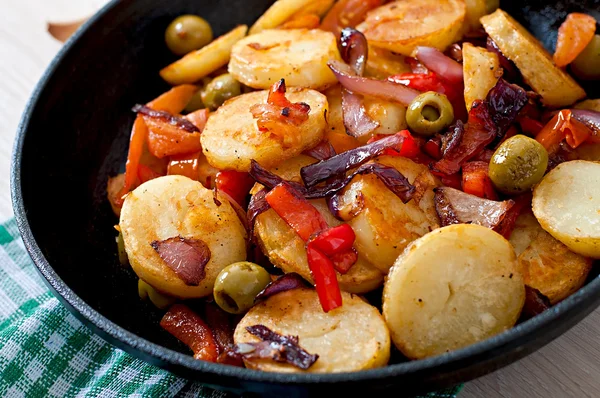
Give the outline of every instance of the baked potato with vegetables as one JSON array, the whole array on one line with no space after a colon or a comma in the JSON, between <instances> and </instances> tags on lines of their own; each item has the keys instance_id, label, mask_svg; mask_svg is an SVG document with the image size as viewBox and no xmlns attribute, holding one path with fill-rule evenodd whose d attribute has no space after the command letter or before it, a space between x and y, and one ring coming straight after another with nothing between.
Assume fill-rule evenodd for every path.
<instances>
[{"instance_id":1,"label":"baked potato with vegetables","mask_svg":"<svg viewBox=\"0 0 600 398\"><path fill-rule=\"evenodd\" d=\"M519 265L525 284L538 290L554 304L564 299L576 291L583 285L592 266L592 260L572 252L563 244L542 229L532 212L528 211L519 216L509 240L515 249Z\"/></svg>"},{"instance_id":2,"label":"baked potato with vegetables","mask_svg":"<svg viewBox=\"0 0 600 398\"><path fill-rule=\"evenodd\" d=\"M212 191L203 187L201 183L182 176L164 176L146 182L127 195L122 208L119 223L130 264L138 277L156 289L169 295L181 298L199 298L211 295L216 277L223 268L232 263L245 260L246 256L246 231L238 216L225 197L219 194L220 207L215 203ZM197 285L186 283L173 268L169 267L153 246L157 242L161 242L176 237L201 240L210 250L209 260L204 266L204 276Z\"/></svg>"},{"instance_id":3,"label":"baked potato with vegetables","mask_svg":"<svg viewBox=\"0 0 600 398\"><path fill-rule=\"evenodd\" d=\"M484 100L487 96L488 92L495 86L498 80L502 75L502 71L497 54L471 44L472 43L465 42L462 47L463 60L464 82L465 89L464 90L465 103L469 111L475 100Z\"/></svg>"},{"instance_id":4,"label":"baked potato with vegetables","mask_svg":"<svg viewBox=\"0 0 600 398\"><path fill-rule=\"evenodd\" d=\"M232 50L228 70L240 82L250 87L260 89L266 89L270 87L277 81L284 78L289 87L296 86L321 90L335 84L338 80L326 64L332 60L341 60L335 36L331 33L316 29L311 30L305 29L271 29L246 37L235 44Z\"/></svg>"},{"instance_id":5,"label":"baked potato with vegetables","mask_svg":"<svg viewBox=\"0 0 600 398\"><path fill-rule=\"evenodd\" d=\"M413 56L413 52L417 46L425 46L434 47L442 51L461 38L462 30L466 13L466 7L464 1L460 0L402 0L391 2L369 12L364 22L357 26L358 30L364 33L370 45L389 50L407 56Z\"/></svg>"},{"instance_id":6,"label":"baked potato with vegetables","mask_svg":"<svg viewBox=\"0 0 600 398\"><path fill-rule=\"evenodd\" d=\"M576 160L560 164L544 177L538 186L534 189L532 205L533 211L541 226L555 238L562 242L574 252L592 258L600 258L600 204L600 194L597 190L600 185L600 163L581 160Z\"/></svg>"},{"instance_id":7,"label":"baked potato with vegetables","mask_svg":"<svg viewBox=\"0 0 600 398\"><path fill-rule=\"evenodd\" d=\"M526 83L537 93L541 95L542 102L549 107L555 107L568 106L585 97L585 91L566 73L554 65L552 58L537 39L507 13L498 8L494 13L482 17L481 21L486 32L494 41L505 56L516 64Z\"/></svg>"},{"instance_id":8,"label":"baked potato with vegetables","mask_svg":"<svg viewBox=\"0 0 600 398\"><path fill-rule=\"evenodd\" d=\"M317 354L320 358L306 371L312 373L358 371L386 366L390 355L390 339L389 332L378 310L359 297L348 293L342 292L343 306L327 313L323 312L316 291L309 289L296 289L279 293L256 305L245 315L235 329L234 340L236 344L260 341L248 332L245 327L263 325L282 335L297 336L301 347L311 354ZM246 359L245 363L248 368L277 372L302 372L302 370L285 363L279 363L269 359Z\"/></svg>"},{"instance_id":9,"label":"baked potato with vegetables","mask_svg":"<svg viewBox=\"0 0 600 398\"><path fill-rule=\"evenodd\" d=\"M437 355L481 341L512 327L518 319L525 300L525 288L518 266L514 249L502 236L487 228L473 224L457 224L438 229L413 242L394 263L384 285L383 302L383 314L391 333L393 343L410 359L419 359Z\"/></svg>"},{"instance_id":10,"label":"baked potato with vegetables","mask_svg":"<svg viewBox=\"0 0 600 398\"><path fill-rule=\"evenodd\" d=\"M327 126L326 115L328 108L327 98L322 94L313 90L302 88L290 88L285 95L287 99L293 103L304 102L310 106L307 120L298 126L290 126L288 131L283 132L298 139L296 143L290 146L286 145L282 139L268 131L259 130L256 120L250 110L254 105L267 103L268 91L263 91L248 93L226 101L221 107L211 114L201 136L203 152L211 165L215 168L242 171L248 171L253 159L265 167L272 167L288 159L295 157L305 150L314 147L322 140Z\"/></svg>"}]
</instances>

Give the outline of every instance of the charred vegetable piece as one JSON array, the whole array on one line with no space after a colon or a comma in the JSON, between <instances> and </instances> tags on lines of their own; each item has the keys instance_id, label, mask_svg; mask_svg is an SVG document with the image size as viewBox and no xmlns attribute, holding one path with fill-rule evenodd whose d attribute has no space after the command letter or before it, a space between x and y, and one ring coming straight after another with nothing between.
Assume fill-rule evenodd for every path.
<instances>
[{"instance_id":1,"label":"charred vegetable piece","mask_svg":"<svg viewBox=\"0 0 600 398\"><path fill-rule=\"evenodd\" d=\"M429 136L442 131L450 125L454 119L454 113L452 105L446 96L435 92L429 91L418 96L412 101L407 110L406 118L409 128L414 132L424 136Z\"/></svg>"},{"instance_id":2,"label":"charred vegetable piece","mask_svg":"<svg viewBox=\"0 0 600 398\"><path fill-rule=\"evenodd\" d=\"M225 101L234 97L241 95L241 85L230 73L226 73L215 78L206 86L201 95L203 104L208 108L214 110L221 106Z\"/></svg>"},{"instance_id":3,"label":"charred vegetable piece","mask_svg":"<svg viewBox=\"0 0 600 398\"><path fill-rule=\"evenodd\" d=\"M572 72L578 77L585 80L595 80L600 78L600 35L596 34L582 52L576 58L571 65Z\"/></svg>"},{"instance_id":4,"label":"charred vegetable piece","mask_svg":"<svg viewBox=\"0 0 600 398\"><path fill-rule=\"evenodd\" d=\"M551 307L551 303L549 299L538 290L527 285L525 285L525 301L521 316L524 319L529 319L545 311Z\"/></svg>"},{"instance_id":5,"label":"charred vegetable piece","mask_svg":"<svg viewBox=\"0 0 600 398\"><path fill-rule=\"evenodd\" d=\"M249 262L240 262L229 265L222 270L217 277L213 290L215 301L221 308L227 312L234 314L238 314L246 312L254 303L256 297L271 281L269 273L262 267L256 264Z\"/></svg>"},{"instance_id":6,"label":"charred vegetable piece","mask_svg":"<svg viewBox=\"0 0 600 398\"><path fill-rule=\"evenodd\" d=\"M216 362L218 355L218 349L212 331L200 316L195 313L188 307L182 304L174 304L163 317L160 323L161 327L170 333L187 346L193 351L195 359L203 360L211 362Z\"/></svg>"},{"instance_id":7,"label":"charred vegetable piece","mask_svg":"<svg viewBox=\"0 0 600 398\"><path fill-rule=\"evenodd\" d=\"M213 40L213 34L212 29L209 23L201 17L194 15L183 15L173 20L166 30L165 35L165 40L168 47L175 55L184 55L194 50L198 50L208 44Z\"/></svg>"},{"instance_id":8,"label":"charred vegetable piece","mask_svg":"<svg viewBox=\"0 0 600 398\"><path fill-rule=\"evenodd\" d=\"M141 279L138 279L138 293L141 299L144 300L149 299L151 303L155 306L160 309L165 309L174 303L176 299L170 296L165 295L158 291L148 284Z\"/></svg>"},{"instance_id":9,"label":"charred vegetable piece","mask_svg":"<svg viewBox=\"0 0 600 398\"><path fill-rule=\"evenodd\" d=\"M160 241L154 241L150 244L168 267L171 268L184 283L189 286L198 286L205 277L205 266L210 261L211 255L210 249L206 243L199 239L189 239L179 236Z\"/></svg>"},{"instance_id":10,"label":"charred vegetable piece","mask_svg":"<svg viewBox=\"0 0 600 398\"><path fill-rule=\"evenodd\" d=\"M497 189L505 193L510 194L522 193L530 189L542 179L546 171L548 163L548 153L544 147L537 141L523 135L517 135L510 138L500 145L493 155L489 167L489 173L490 177Z\"/></svg>"}]
</instances>

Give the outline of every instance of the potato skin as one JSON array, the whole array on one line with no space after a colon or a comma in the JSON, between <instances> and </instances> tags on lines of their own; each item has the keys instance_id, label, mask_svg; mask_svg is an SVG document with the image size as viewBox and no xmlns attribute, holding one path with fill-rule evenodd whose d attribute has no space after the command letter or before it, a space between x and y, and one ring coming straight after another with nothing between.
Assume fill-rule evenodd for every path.
<instances>
[{"instance_id":1,"label":"potato skin","mask_svg":"<svg viewBox=\"0 0 600 398\"><path fill-rule=\"evenodd\" d=\"M587 257L600 258L600 231L598 227L600 223L600 163L582 160L576 160L560 164L547 174L533 191L532 209L541 226L555 238L565 244L571 251Z\"/></svg>"},{"instance_id":2,"label":"potato skin","mask_svg":"<svg viewBox=\"0 0 600 398\"><path fill-rule=\"evenodd\" d=\"M464 1L458 0L402 0L392 2L377 8L367 14L365 21L357 26L358 30L364 33L370 44L376 47L383 48L407 56L412 56L414 49L418 46L427 46L434 47L442 51L450 45L460 39L466 12L466 7Z\"/></svg>"},{"instance_id":3,"label":"potato skin","mask_svg":"<svg viewBox=\"0 0 600 398\"><path fill-rule=\"evenodd\" d=\"M156 178L141 185L129 194L124 201L119 224L122 232L126 250L131 266L138 277L160 291L176 297L185 298L197 298L211 295L216 276L224 267L232 263L245 260L246 256L246 232L237 215L225 197L218 196L222 203L219 207L214 203L212 191L205 188L198 182L183 176L172 175ZM180 235L186 238L201 239L210 247L211 257L205 268L206 276L198 286L188 286L168 267L151 246L151 241L163 240Z\"/></svg>"},{"instance_id":4,"label":"potato skin","mask_svg":"<svg viewBox=\"0 0 600 398\"><path fill-rule=\"evenodd\" d=\"M519 265L525 284L539 290L543 294L554 304L564 299L579 289L584 283L592 267L592 260L572 252L563 244L542 229L532 212L527 212L520 215L516 222L514 230L509 240L515 248Z\"/></svg>"},{"instance_id":5,"label":"potato skin","mask_svg":"<svg viewBox=\"0 0 600 398\"><path fill-rule=\"evenodd\" d=\"M245 361L247 367L267 371L291 373L327 373L366 370L387 365L390 354L390 341L389 332L378 310L359 297L342 291L343 306L327 313L323 312L316 291L309 289L295 289L277 294L254 306L244 317L237 326L234 335L235 344L260 341L259 339L246 331L246 327L261 324L282 335L299 336L299 345L311 354L318 354L319 358L312 367L305 371L284 363L279 363L266 359L254 359Z\"/></svg>"},{"instance_id":6,"label":"potato skin","mask_svg":"<svg viewBox=\"0 0 600 398\"><path fill-rule=\"evenodd\" d=\"M525 298L525 290L523 280L518 268L514 249L502 236L487 228L472 224L457 224L438 229L413 242L396 261L385 282L383 297L383 314L391 333L394 344L409 358L418 359L437 355L464 347L495 335L513 326L519 317Z\"/></svg>"},{"instance_id":7,"label":"potato skin","mask_svg":"<svg viewBox=\"0 0 600 398\"><path fill-rule=\"evenodd\" d=\"M281 140L268 132L259 131L250 109L255 104L266 103L268 94L267 90L244 94L227 101L210 116L201 136L201 141L204 154L211 165L216 168L248 172L250 168L251 160L255 160L264 167L269 168L275 166L288 159L295 157L305 150L314 147L322 140L327 127L326 114L328 110L328 102L324 95L314 90L299 88L289 88L285 96L293 103L306 102L310 107L309 119L302 124L296 129L290 130L290 134L297 134L300 138L298 145L289 147L283 146Z\"/></svg>"}]
</instances>

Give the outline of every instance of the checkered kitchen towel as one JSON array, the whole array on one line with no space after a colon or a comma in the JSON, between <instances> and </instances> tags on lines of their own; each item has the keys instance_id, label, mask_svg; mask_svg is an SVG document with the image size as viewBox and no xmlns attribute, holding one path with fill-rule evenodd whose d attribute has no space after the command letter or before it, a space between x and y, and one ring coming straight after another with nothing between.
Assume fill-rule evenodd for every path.
<instances>
[{"instance_id":1,"label":"checkered kitchen towel","mask_svg":"<svg viewBox=\"0 0 600 398\"><path fill-rule=\"evenodd\" d=\"M20 238L15 220L11 220L0 226L0 397L121 397L125 396L227 398L232 398L231 394L218 392L178 377L166 371L145 363L110 345L90 331L62 306L43 283L27 253ZM454 398L460 387L442 392L429 394L427 398Z\"/></svg>"}]
</instances>

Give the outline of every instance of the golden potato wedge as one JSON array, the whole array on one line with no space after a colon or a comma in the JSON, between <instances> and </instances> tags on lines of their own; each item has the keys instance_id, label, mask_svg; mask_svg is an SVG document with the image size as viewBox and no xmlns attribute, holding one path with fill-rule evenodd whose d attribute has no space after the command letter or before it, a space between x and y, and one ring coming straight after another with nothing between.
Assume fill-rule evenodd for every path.
<instances>
[{"instance_id":1,"label":"golden potato wedge","mask_svg":"<svg viewBox=\"0 0 600 398\"><path fill-rule=\"evenodd\" d=\"M549 107L564 107L572 104L586 96L585 91L566 73L554 65L551 56L536 38L532 35L521 25L503 10L499 9L492 13L481 18L484 29L495 42L506 57L514 62L520 71L526 83L536 92L541 95L543 103Z\"/></svg>"},{"instance_id":2,"label":"golden potato wedge","mask_svg":"<svg viewBox=\"0 0 600 398\"><path fill-rule=\"evenodd\" d=\"M321 16L332 6L334 0L276 0L271 6L252 26L249 31L250 36L264 30L276 28L284 23L296 15L301 15L307 13L314 13Z\"/></svg>"},{"instance_id":3,"label":"golden potato wedge","mask_svg":"<svg viewBox=\"0 0 600 398\"><path fill-rule=\"evenodd\" d=\"M459 40L461 36L466 13L466 7L464 1L460 0L403 0L392 2L375 9L368 13L365 21L357 26L358 30L364 33L371 46L387 49L406 56L412 56L415 47L420 46L434 47L443 51L451 44Z\"/></svg>"},{"instance_id":4,"label":"golden potato wedge","mask_svg":"<svg viewBox=\"0 0 600 398\"><path fill-rule=\"evenodd\" d=\"M532 203L533 211L541 226L555 238L562 242L574 252L592 258L600 258L600 163L580 160L561 163L544 177L534 190Z\"/></svg>"},{"instance_id":5,"label":"golden potato wedge","mask_svg":"<svg viewBox=\"0 0 600 398\"><path fill-rule=\"evenodd\" d=\"M230 73L238 80L249 87L266 89L271 87L274 82L284 78L288 87L295 86L322 90L338 82L335 76L326 64L331 60L341 60L336 39L332 33L316 29L270 29L247 37L239 42L233 47L228 68Z\"/></svg>"},{"instance_id":6,"label":"golden potato wedge","mask_svg":"<svg viewBox=\"0 0 600 398\"><path fill-rule=\"evenodd\" d=\"M399 171L413 184L418 176L421 181L428 184L420 201L412 200L405 204L374 175L361 175L354 177L352 181L343 191L339 201L340 212L349 216L343 216L354 229L356 236L355 246L361 256L363 256L382 273L386 274L397 258L409 243L439 227L439 220L435 209L433 189L440 184L426 166L418 164L407 158L399 157L382 156L373 161L394 168Z\"/></svg>"},{"instance_id":7,"label":"golden potato wedge","mask_svg":"<svg viewBox=\"0 0 600 398\"><path fill-rule=\"evenodd\" d=\"M523 280L518 268L514 249L502 236L487 228L472 224L457 224L438 229L413 242L396 261L385 282L383 297L383 314L391 333L394 344L409 358L418 359L437 355L479 342L512 327L518 319L525 300L525 290Z\"/></svg>"},{"instance_id":8,"label":"golden potato wedge","mask_svg":"<svg viewBox=\"0 0 600 398\"><path fill-rule=\"evenodd\" d=\"M121 212L119 224L130 264L138 277L161 292L180 298L200 298L212 294L213 286L217 276L222 269L231 263L246 260L246 231L227 199L219 194L221 206L217 206L213 199L213 191L203 187L201 183L182 176L172 175L157 178L142 184L126 197ZM161 241L178 236L193 239L202 239L208 246L212 255L205 267L205 277L198 286L187 285L172 269L168 267L151 245L152 241Z\"/></svg>"},{"instance_id":9,"label":"golden potato wedge","mask_svg":"<svg viewBox=\"0 0 600 398\"><path fill-rule=\"evenodd\" d=\"M471 44L472 43L465 42L462 47L463 59L464 87L465 86L464 92L465 102L469 111L475 100L482 100L486 98L488 93L496 84L498 80L502 75L502 71L497 54Z\"/></svg>"},{"instance_id":10,"label":"golden potato wedge","mask_svg":"<svg viewBox=\"0 0 600 398\"><path fill-rule=\"evenodd\" d=\"M572 252L563 244L542 229L533 213L529 211L520 215L516 222L515 227L509 240L514 247L517 255L519 265L525 284L538 290L547 297L554 304L564 299L576 291L583 285L592 266L592 260Z\"/></svg>"},{"instance_id":11,"label":"golden potato wedge","mask_svg":"<svg viewBox=\"0 0 600 398\"><path fill-rule=\"evenodd\" d=\"M234 340L235 344L261 341L257 337L250 334L245 328L256 325L263 325L282 335L297 336L301 347L311 354L318 354L319 358L308 370L304 371L285 363L279 363L269 359L249 359L244 361L247 367L272 372L294 372L325 373L358 371L385 366L389 360L391 343L388 329L378 310L357 296L342 292L343 306L326 313L322 310L316 291L302 288L279 293L256 305L245 315L235 329Z\"/></svg>"},{"instance_id":12,"label":"golden potato wedge","mask_svg":"<svg viewBox=\"0 0 600 398\"><path fill-rule=\"evenodd\" d=\"M171 64L160 71L161 77L171 85L176 85L196 82L207 76L213 72L226 65L229 61L232 49L235 43L242 39L246 35L248 28L246 25L240 25L231 31L215 40L201 49L189 53L179 60Z\"/></svg>"},{"instance_id":13,"label":"golden potato wedge","mask_svg":"<svg viewBox=\"0 0 600 398\"><path fill-rule=\"evenodd\" d=\"M272 263L287 273L295 272L312 282L312 277L308 265L304 241L286 223L274 210L270 209L257 217L254 226L254 232L258 243L262 250ZM375 289L383 283L383 275L378 269L374 267L359 253L359 259L345 275L338 274L338 279L341 290L353 293L365 293ZM271 171L287 180L301 182L299 170L302 167L315 162L313 158L303 155L285 162ZM309 200L319 211L330 226L336 226L342 224L330 212L324 199Z\"/></svg>"},{"instance_id":14,"label":"golden potato wedge","mask_svg":"<svg viewBox=\"0 0 600 398\"><path fill-rule=\"evenodd\" d=\"M255 160L263 166L269 168L298 155L305 150L314 147L322 140L327 127L326 116L328 105L326 97L322 94L314 90L292 87L287 90L286 96L292 103L305 102L310 106L309 119L299 126L291 126L289 133L299 138L297 143L290 146L284 145L283 140L267 131L260 131L250 109L254 104L267 103L268 91L251 92L228 100L210 116L200 138L204 154L211 165L216 168L243 171L249 171L251 160Z\"/></svg>"},{"instance_id":15,"label":"golden potato wedge","mask_svg":"<svg viewBox=\"0 0 600 398\"><path fill-rule=\"evenodd\" d=\"M465 0L466 8L466 16L465 21L466 23L464 27L465 31L474 30L480 28L481 26L480 18L487 14L487 0Z\"/></svg>"},{"instance_id":16,"label":"golden potato wedge","mask_svg":"<svg viewBox=\"0 0 600 398\"><path fill-rule=\"evenodd\" d=\"M411 72L411 68L405 61L406 57L402 55L392 53L391 51L379 48L369 45L367 62L365 68L365 76L371 77L382 80L386 79L390 76L408 72Z\"/></svg>"},{"instance_id":17,"label":"golden potato wedge","mask_svg":"<svg viewBox=\"0 0 600 398\"><path fill-rule=\"evenodd\" d=\"M600 112L600 99L588 99L578 103L573 107L577 109L592 110L598 112Z\"/></svg>"}]
</instances>

